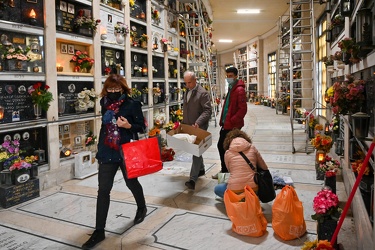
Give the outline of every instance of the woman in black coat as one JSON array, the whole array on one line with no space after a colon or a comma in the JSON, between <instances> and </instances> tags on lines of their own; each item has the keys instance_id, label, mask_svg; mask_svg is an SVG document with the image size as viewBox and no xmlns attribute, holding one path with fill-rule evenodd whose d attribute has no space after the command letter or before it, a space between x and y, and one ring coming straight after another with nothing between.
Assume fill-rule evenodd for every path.
<instances>
[{"instance_id":1,"label":"woman in black coat","mask_svg":"<svg viewBox=\"0 0 375 250\"><path fill-rule=\"evenodd\" d=\"M111 74L106 80L102 89L100 102L102 114L102 123L99 137L97 158L99 165L98 179L99 185L96 212L96 223L95 230L88 241L82 245L82 249L90 249L100 242L105 239L105 227L110 201L110 192L112 188L115 175L120 167L126 184L132 193L137 204L137 212L134 220L134 224L141 223L145 218L147 211L142 187L137 178L128 179L125 170L123 158L120 152L121 144L128 143L131 139L138 140L138 132L143 132L145 129L144 119L140 102L133 100L130 96L131 90L128 86L126 80L121 75Z\"/></svg>"}]
</instances>

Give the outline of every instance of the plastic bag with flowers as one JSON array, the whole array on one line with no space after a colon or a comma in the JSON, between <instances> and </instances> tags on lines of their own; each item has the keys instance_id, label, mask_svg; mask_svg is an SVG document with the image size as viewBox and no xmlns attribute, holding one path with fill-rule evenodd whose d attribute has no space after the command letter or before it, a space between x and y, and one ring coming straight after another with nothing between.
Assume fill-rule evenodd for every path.
<instances>
[{"instance_id":1,"label":"plastic bag with flowers","mask_svg":"<svg viewBox=\"0 0 375 250\"><path fill-rule=\"evenodd\" d=\"M316 134L316 136L311 140L311 144L318 150L321 150L325 152L329 152L332 146L333 142L331 137L326 135Z\"/></svg>"},{"instance_id":2,"label":"plastic bag with flowers","mask_svg":"<svg viewBox=\"0 0 375 250\"><path fill-rule=\"evenodd\" d=\"M96 94L94 89L93 88L90 90L86 88L84 88L79 94L78 92L77 100L75 103L75 108L77 112L81 112L86 111L90 108L94 108L95 104L95 101L97 97L97 94Z\"/></svg>"},{"instance_id":3,"label":"plastic bag with flowers","mask_svg":"<svg viewBox=\"0 0 375 250\"><path fill-rule=\"evenodd\" d=\"M304 244L301 249L302 250L334 250L334 249L331 244L328 240L319 240L317 239L313 241L308 241L304 242Z\"/></svg>"},{"instance_id":4,"label":"plastic bag with flowers","mask_svg":"<svg viewBox=\"0 0 375 250\"><path fill-rule=\"evenodd\" d=\"M348 81L342 82L335 82L331 88L333 89L333 97L331 100L332 110L334 114L340 114L345 115L350 113L354 113L360 111L365 101L365 93L364 95L365 87L365 81L361 79L355 81L352 75L346 75ZM328 89L328 91L332 90Z\"/></svg>"}]
</instances>

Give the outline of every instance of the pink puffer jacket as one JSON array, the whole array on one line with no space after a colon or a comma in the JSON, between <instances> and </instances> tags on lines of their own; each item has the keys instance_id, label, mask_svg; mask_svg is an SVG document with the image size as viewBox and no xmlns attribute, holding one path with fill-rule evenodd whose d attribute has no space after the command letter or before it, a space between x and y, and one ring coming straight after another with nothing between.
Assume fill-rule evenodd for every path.
<instances>
[{"instance_id":1,"label":"pink puffer jacket","mask_svg":"<svg viewBox=\"0 0 375 250\"><path fill-rule=\"evenodd\" d=\"M256 188L257 186L254 181L254 172L239 153L242 151L247 157L254 166L255 168L258 166L266 171L268 168L265 162L255 146L250 143L244 139L239 137L232 140L231 144L225 154L225 162L229 172L230 172L230 175L227 188L233 190L243 190L246 184L252 188Z\"/></svg>"}]
</instances>

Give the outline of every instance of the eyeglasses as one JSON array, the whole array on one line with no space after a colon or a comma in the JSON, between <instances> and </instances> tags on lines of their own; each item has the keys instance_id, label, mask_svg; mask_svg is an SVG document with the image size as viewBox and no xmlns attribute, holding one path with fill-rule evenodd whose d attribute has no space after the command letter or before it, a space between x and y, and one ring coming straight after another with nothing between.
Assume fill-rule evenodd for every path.
<instances>
[{"instance_id":1,"label":"eyeglasses","mask_svg":"<svg viewBox=\"0 0 375 250\"><path fill-rule=\"evenodd\" d=\"M107 88L107 92L120 92L122 89L123 88Z\"/></svg>"}]
</instances>

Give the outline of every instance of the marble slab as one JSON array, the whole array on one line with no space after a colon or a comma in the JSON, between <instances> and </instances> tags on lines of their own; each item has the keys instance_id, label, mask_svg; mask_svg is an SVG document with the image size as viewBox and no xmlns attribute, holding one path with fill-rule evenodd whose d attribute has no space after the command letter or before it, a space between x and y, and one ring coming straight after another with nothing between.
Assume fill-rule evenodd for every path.
<instances>
[{"instance_id":1,"label":"marble slab","mask_svg":"<svg viewBox=\"0 0 375 250\"><path fill-rule=\"evenodd\" d=\"M78 194L58 192L21 207L17 208L18 210L56 220L87 227L94 228L95 226L96 202L96 197L91 197ZM111 200L110 207L107 220L106 231L120 235L124 233L132 227L137 208L136 204L128 202ZM147 216L154 212L158 207L147 205L148 211Z\"/></svg>"},{"instance_id":2,"label":"marble slab","mask_svg":"<svg viewBox=\"0 0 375 250\"><path fill-rule=\"evenodd\" d=\"M0 249L5 250L17 250L32 249L36 249L40 250L47 249L45 250L52 249L67 250L76 249L80 249L79 247L63 242L51 239L18 229L4 225L0 225Z\"/></svg>"},{"instance_id":3,"label":"marble slab","mask_svg":"<svg viewBox=\"0 0 375 250\"><path fill-rule=\"evenodd\" d=\"M262 151L262 156L265 161L268 162L281 163L296 164L301 165L301 164L313 166L311 167L315 166L315 158L313 155L291 154L288 155L284 154L275 154L263 153Z\"/></svg>"},{"instance_id":4,"label":"marble slab","mask_svg":"<svg viewBox=\"0 0 375 250\"><path fill-rule=\"evenodd\" d=\"M316 234L307 233L299 239L288 241L284 241L274 234L270 222L268 225L266 234L257 238L238 235L231 230L232 222L226 217L222 217L177 210L169 219L156 228L152 235L154 238L154 242L145 242L145 244L162 249L219 249L277 249L281 250L300 249L303 244L306 240L312 240L316 238Z\"/></svg>"}]
</instances>

